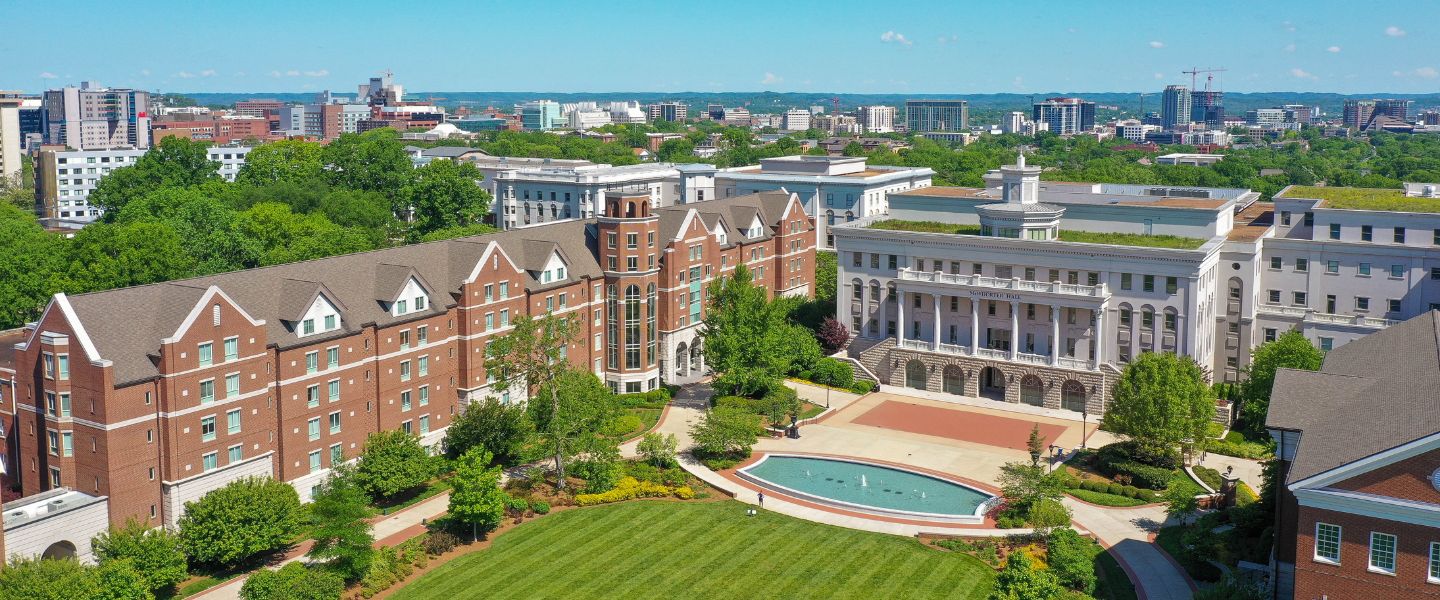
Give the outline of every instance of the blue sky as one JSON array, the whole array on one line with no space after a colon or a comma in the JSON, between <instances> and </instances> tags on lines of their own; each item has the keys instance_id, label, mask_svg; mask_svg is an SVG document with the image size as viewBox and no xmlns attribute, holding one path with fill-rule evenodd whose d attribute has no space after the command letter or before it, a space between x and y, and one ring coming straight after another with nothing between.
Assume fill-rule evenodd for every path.
<instances>
[{"instance_id":1,"label":"blue sky","mask_svg":"<svg viewBox=\"0 0 1440 600\"><path fill-rule=\"evenodd\" d=\"M1225 66L1215 83L1225 91L1440 92L1440 38L1425 31L1440 19L1440 3L1427 1L1372 8L1362 0L1154 2L799 1L531 2L249 0L245 2L154 0L140 4L81 0L62 28L54 0L0 0L0 88L36 91L82 80L178 92L353 92L355 85L387 67L409 91L756 91L942 93L1157 90L1169 83L1189 83L1180 70L1195 66Z\"/></svg>"}]
</instances>

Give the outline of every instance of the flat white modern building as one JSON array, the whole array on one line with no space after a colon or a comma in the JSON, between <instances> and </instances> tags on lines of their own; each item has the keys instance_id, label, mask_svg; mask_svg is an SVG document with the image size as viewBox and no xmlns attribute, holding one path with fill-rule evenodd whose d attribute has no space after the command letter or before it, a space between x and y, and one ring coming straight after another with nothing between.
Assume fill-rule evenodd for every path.
<instances>
[{"instance_id":1,"label":"flat white modern building","mask_svg":"<svg viewBox=\"0 0 1440 600\"><path fill-rule=\"evenodd\" d=\"M858 336L850 352L880 379L892 385L1100 414L1122 366L1143 352L1166 351L1194 357L1221 381L1238 381L1254 346L1296 328L1325 350L1440 306L1440 200L1423 197L1425 189L1369 191L1373 199L1328 188L1286 188L1271 206L1250 190L1038 181L1040 169L1024 165L1023 159L988 176L985 189L933 187L890 194L889 211L831 229L839 259L837 317Z\"/></svg>"},{"instance_id":2,"label":"flat white modern building","mask_svg":"<svg viewBox=\"0 0 1440 600\"><path fill-rule=\"evenodd\" d=\"M84 151L43 148L39 153L36 163L35 180L37 203L42 218L60 227L79 227L94 221L102 215L102 210L89 204L88 197L101 179L117 169L133 165L147 151L141 149L88 150ZM243 146L221 146L206 149L210 160L218 162L217 174L232 182L252 148Z\"/></svg>"},{"instance_id":3,"label":"flat white modern building","mask_svg":"<svg viewBox=\"0 0 1440 600\"><path fill-rule=\"evenodd\" d=\"M781 129L787 131L805 131L811 128L811 112L801 109L792 109L787 111L783 114Z\"/></svg>"},{"instance_id":4,"label":"flat white modern building","mask_svg":"<svg viewBox=\"0 0 1440 600\"><path fill-rule=\"evenodd\" d=\"M658 208L715 198L712 174L709 187L697 188L698 182L707 179L699 174L687 175L675 164L657 163L617 166L606 164L543 164L518 169L495 166L492 171L482 168L492 192L497 226L505 230L576 218L592 218L601 209L608 194L645 192L651 196L651 206ZM714 168L703 164L698 171L714 173Z\"/></svg>"},{"instance_id":5,"label":"flat white modern building","mask_svg":"<svg viewBox=\"0 0 1440 600\"><path fill-rule=\"evenodd\" d=\"M857 118L865 133L889 133L895 131L896 108L892 106L874 105L859 107L856 112Z\"/></svg>"},{"instance_id":6,"label":"flat white modern building","mask_svg":"<svg viewBox=\"0 0 1440 600\"><path fill-rule=\"evenodd\" d=\"M782 189L798 194L809 215L816 218L820 248L832 248L828 232L833 225L887 212L887 195L897 192L930 186L935 172L931 168L868 165L863 157L838 157L802 155L762 159L760 165L724 169L715 174L715 190L721 198Z\"/></svg>"},{"instance_id":7,"label":"flat white modern building","mask_svg":"<svg viewBox=\"0 0 1440 600\"><path fill-rule=\"evenodd\" d=\"M22 168L21 161L21 138L19 113L23 100L17 92L0 91L0 179L15 178L20 174Z\"/></svg>"}]
</instances>

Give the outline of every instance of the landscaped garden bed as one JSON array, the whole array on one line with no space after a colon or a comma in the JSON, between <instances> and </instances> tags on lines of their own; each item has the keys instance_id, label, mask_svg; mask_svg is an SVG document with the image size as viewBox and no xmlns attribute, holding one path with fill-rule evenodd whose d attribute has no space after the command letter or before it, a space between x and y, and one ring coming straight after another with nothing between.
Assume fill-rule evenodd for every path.
<instances>
[{"instance_id":1,"label":"landscaped garden bed","mask_svg":"<svg viewBox=\"0 0 1440 600\"><path fill-rule=\"evenodd\" d=\"M998 570L1006 564L1011 554L1020 553L1033 563L1035 569L1051 572L1078 598L1091 597L1103 600L1132 600L1137 597L1133 584L1116 561L1092 538L1079 535L1067 528L1061 528L1049 534L1023 534L999 537L957 537L921 536L922 543L947 551L970 555Z\"/></svg>"}]
</instances>

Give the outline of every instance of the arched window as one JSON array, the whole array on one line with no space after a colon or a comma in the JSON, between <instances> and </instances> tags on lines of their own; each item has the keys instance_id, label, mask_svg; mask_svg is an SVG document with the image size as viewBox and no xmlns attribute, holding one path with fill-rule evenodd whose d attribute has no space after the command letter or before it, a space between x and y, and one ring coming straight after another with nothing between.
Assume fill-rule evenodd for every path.
<instances>
[{"instance_id":1,"label":"arched window","mask_svg":"<svg viewBox=\"0 0 1440 600\"><path fill-rule=\"evenodd\" d=\"M640 327L641 318L640 313L640 291L638 285L628 285L625 291L624 298L624 333L625 369L636 369L641 367L640 340L641 342Z\"/></svg>"},{"instance_id":2,"label":"arched window","mask_svg":"<svg viewBox=\"0 0 1440 600\"><path fill-rule=\"evenodd\" d=\"M699 373L703 373L703 362L702 340L696 337L690 349L690 366L693 372Z\"/></svg>"},{"instance_id":3,"label":"arched window","mask_svg":"<svg viewBox=\"0 0 1440 600\"><path fill-rule=\"evenodd\" d=\"M1022 378L1021 383L1021 402L1027 404L1034 406L1043 406L1044 384L1038 376L1031 374Z\"/></svg>"},{"instance_id":4,"label":"arched window","mask_svg":"<svg viewBox=\"0 0 1440 600\"><path fill-rule=\"evenodd\" d=\"M912 359L906 363L905 370L906 377L905 382L905 386L915 389L922 390L926 390L926 380L927 370L923 362L916 359Z\"/></svg>"},{"instance_id":5,"label":"arched window","mask_svg":"<svg viewBox=\"0 0 1440 600\"><path fill-rule=\"evenodd\" d=\"M681 342L676 349L675 356L675 375L682 378L689 375L689 350L686 343Z\"/></svg>"},{"instance_id":6,"label":"arched window","mask_svg":"<svg viewBox=\"0 0 1440 600\"><path fill-rule=\"evenodd\" d=\"M963 376L963 371L961 367L957 365L947 365L943 371L943 379L942 383L944 392L956 395L964 395Z\"/></svg>"},{"instance_id":7,"label":"arched window","mask_svg":"<svg viewBox=\"0 0 1440 600\"><path fill-rule=\"evenodd\" d=\"M608 369L619 369L618 352L620 339L619 335L618 322L619 309L617 295L617 290L615 284L608 284L607 289L607 320L608 346L607 359Z\"/></svg>"},{"instance_id":8,"label":"arched window","mask_svg":"<svg viewBox=\"0 0 1440 600\"><path fill-rule=\"evenodd\" d=\"M846 221L849 222L853 221L855 218L853 211L846 211L845 215L846 217Z\"/></svg>"},{"instance_id":9,"label":"arched window","mask_svg":"<svg viewBox=\"0 0 1440 600\"><path fill-rule=\"evenodd\" d=\"M872 281L870 284L870 301L878 301L881 299L880 294L880 289L878 281Z\"/></svg>"},{"instance_id":10,"label":"arched window","mask_svg":"<svg viewBox=\"0 0 1440 600\"><path fill-rule=\"evenodd\" d=\"M1084 412L1086 403L1086 392L1084 384L1072 379L1065 381L1062 387L1062 400L1061 404L1062 408L1078 412Z\"/></svg>"},{"instance_id":11,"label":"arched window","mask_svg":"<svg viewBox=\"0 0 1440 600\"><path fill-rule=\"evenodd\" d=\"M831 226L835 226L835 215L833 210L827 210L826 213L827 225Z\"/></svg>"},{"instance_id":12,"label":"arched window","mask_svg":"<svg viewBox=\"0 0 1440 600\"><path fill-rule=\"evenodd\" d=\"M859 301L863 301L864 285L862 281L858 279L854 279L851 284L853 300Z\"/></svg>"},{"instance_id":13,"label":"arched window","mask_svg":"<svg viewBox=\"0 0 1440 600\"><path fill-rule=\"evenodd\" d=\"M657 334L656 330L657 302L656 287L654 283L648 285L647 294L647 309L646 332L647 345L646 348L646 362L647 366L654 366L656 363Z\"/></svg>"}]
</instances>

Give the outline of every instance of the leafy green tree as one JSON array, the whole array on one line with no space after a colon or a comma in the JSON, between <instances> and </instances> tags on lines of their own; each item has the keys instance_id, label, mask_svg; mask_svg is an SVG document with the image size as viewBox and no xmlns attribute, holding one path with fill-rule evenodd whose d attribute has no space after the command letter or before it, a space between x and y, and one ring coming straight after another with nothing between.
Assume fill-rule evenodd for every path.
<instances>
[{"instance_id":1,"label":"leafy green tree","mask_svg":"<svg viewBox=\"0 0 1440 600\"><path fill-rule=\"evenodd\" d=\"M537 319L521 315L513 321L511 331L492 340L486 348L485 370L490 373L497 373L497 385L506 386L518 383L524 385L527 392L535 392L528 405L531 418L547 447L552 449L558 475L557 487L565 489L565 465L570 437L575 434L575 420L570 418L561 393L561 386L555 383L572 368L561 352L577 335L579 324L573 317L561 315L547 315ZM578 382L572 377L570 383Z\"/></svg>"},{"instance_id":2,"label":"leafy green tree","mask_svg":"<svg viewBox=\"0 0 1440 600\"><path fill-rule=\"evenodd\" d=\"M0 600L70 600L96 597L102 593L98 576L95 569L82 565L74 559L42 559L20 557L10 559L8 566L0 570Z\"/></svg>"},{"instance_id":3,"label":"leafy green tree","mask_svg":"<svg viewBox=\"0 0 1440 600\"><path fill-rule=\"evenodd\" d=\"M413 210L413 233L416 237L447 228L472 225L478 223L488 211L491 199L489 193L478 185L483 175L473 163L448 160L436 160L415 170L415 177L400 194L408 206L396 208Z\"/></svg>"},{"instance_id":4,"label":"leafy green tree","mask_svg":"<svg viewBox=\"0 0 1440 600\"><path fill-rule=\"evenodd\" d=\"M1027 446L1031 459L1032 466L1038 467L1040 459L1043 455L1045 448L1045 438L1041 433L1037 422L1035 423L1027 441Z\"/></svg>"},{"instance_id":5,"label":"leafy green tree","mask_svg":"<svg viewBox=\"0 0 1440 600\"><path fill-rule=\"evenodd\" d=\"M1178 519L1183 525L1189 517L1199 510L1199 500L1196 495L1202 494L1203 490L1182 473L1174 475L1162 496L1162 500L1166 505L1166 515Z\"/></svg>"},{"instance_id":6,"label":"leafy green tree","mask_svg":"<svg viewBox=\"0 0 1440 600\"><path fill-rule=\"evenodd\" d=\"M322 153L326 176L332 185L353 189L379 192L386 194L396 194L414 180L415 174L410 158L399 139L399 132L389 128L380 128L363 133L343 134L326 146ZM391 198L398 200L398 195Z\"/></svg>"},{"instance_id":7,"label":"leafy green tree","mask_svg":"<svg viewBox=\"0 0 1440 600\"><path fill-rule=\"evenodd\" d=\"M186 558L179 535L164 528L151 529L139 520L131 519L123 527L113 528L93 539L92 546L97 557L102 565L115 561L127 561L142 576L146 589L157 591L168 590L188 577Z\"/></svg>"},{"instance_id":8,"label":"leafy green tree","mask_svg":"<svg viewBox=\"0 0 1440 600\"><path fill-rule=\"evenodd\" d=\"M1102 425L1108 430L1149 444L1173 446L1185 440L1203 440L1215 412L1213 391L1207 383L1205 371L1190 357L1181 357L1171 353L1142 353L1124 369L1114 389L1114 397L1103 418Z\"/></svg>"},{"instance_id":9,"label":"leafy green tree","mask_svg":"<svg viewBox=\"0 0 1440 600\"><path fill-rule=\"evenodd\" d=\"M1058 600L1068 594L1055 575L1046 570L1035 569L1031 560L1024 552L1013 552L1008 555L1005 566L996 577L994 589L987 598L991 600Z\"/></svg>"},{"instance_id":10,"label":"leafy green tree","mask_svg":"<svg viewBox=\"0 0 1440 600\"><path fill-rule=\"evenodd\" d=\"M999 483L1004 497L1009 505L1023 512L1028 512L1030 508L1044 501L1058 502L1064 495L1063 486L1056 475L1046 473L1042 467L1020 462L1011 462L1002 465Z\"/></svg>"},{"instance_id":11,"label":"leafy green tree","mask_svg":"<svg viewBox=\"0 0 1440 600\"><path fill-rule=\"evenodd\" d=\"M305 182L317 180L324 174L324 146L318 143L300 140L280 140L257 146L246 156L246 160L236 177L236 182L241 184L260 185L281 182Z\"/></svg>"},{"instance_id":12,"label":"leafy green tree","mask_svg":"<svg viewBox=\"0 0 1440 600\"><path fill-rule=\"evenodd\" d=\"M95 223L80 230L71 241L68 254L69 266L66 278L73 283L71 289L77 291L91 291L154 283L187 277L193 274L196 265L193 257L187 250L180 236L170 224L162 221L143 221L132 223Z\"/></svg>"},{"instance_id":13,"label":"leafy green tree","mask_svg":"<svg viewBox=\"0 0 1440 600\"><path fill-rule=\"evenodd\" d=\"M156 597L152 592L149 581L131 559L118 559L105 562L95 569L94 575L101 591L91 598L95 600L152 600Z\"/></svg>"},{"instance_id":14,"label":"leafy green tree","mask_svg":"<svg viewBox=\"0 0 1440 600\"><path fill-rule=\"evenodd\" d=\"M644 458L646 462L660 468L669 468L677 465L677 458L678 440L674 434L663 434L656 432L651 432L645 434L637 444L637 453Z\"/></svg>"},{"instance_id":15,"label":"leafy green tree","mask_svg":"<svg viewBox=\"0 0 1440 600\"><path fill-rule=\"evenodd\" d=\"M90 204L104 209L108 219L131 201L160 188L173 187L187 187L218 179L218 163L208 158L207 143L193 141L178 137L167 137L151 148L132 165L116 169L106 176L101 178L87 198Z\"/></svg>"},{"instance_id":16,"label":"leafy green tree","mask_svg":"<svg viewBox=\"0 0 1440 600\"><path fill-rule=\"evenodd\" d=\"M1038 533L1045 533L1054 529L1068 526L1071 522L1073 516L1069 508L1057 500L1045 499L1031 504L1025 514L1026 522Z\"/></svg>"},{"instance_id":17,"label":"leafy green tree","mask_svg":"<svg viewBox=\"0 0 1440 600\"><path fill-rule=\"evenodd\" d=\"M365 492L358 484L352 467L338 465L321 485L313 497L309 509L312 525L311 535L314 543L307 556L314 560L324 562L330 570L347 581L357 581L369 570L373 557L373 539L367 519L371 514Z\"/></svg>"},{"instance_id":18,"label":"leafy green tree","mask_svg":"<svg viewBox=\"0 0 1440 600\"><path fill-rule=\"evenodd\" d=\"M322 569L309 567L299 562L289 562L278 570L260 569L249 576L240 590L241 600L338 600L344 591L344 582L340 576L328 572Z\"/></svg>"},{"instance_id":19,"label":"leafy green tree","mask_svg":"<svg viewBox=\"0 0 1440 600\"><path fill-rule=\"evenodd\" d=\"M493 456L481 446L474 446L462 454L455 464L456 474L451 481L453 488L449 499L448 514L460 523L471 525L472 539L478 539L478 533L481 529L488 531L498 525L504 517L506 493L500 486L501 472L499 468L491 466Z\"/></svg>"},{"instance_id":20,"label":"leafy green tree","mask_svg":"<svg viewBox=\"0 0 1440 600\"><path fill-rule=\"evenodd\" d=\"M1255 348L1251 356L1251 363L1246 372L1247 378L1241 385L1242 408L1241 419L1246 429L1252 432L1263 432L1276 371L1280 368L1314 371L1322 366L1324 354L1317 348L1299 331L1291 330Z\"/></svg>"},{"instance_id":21,"label":"leafy green tree","mask_svg":"<svg viewBox=\"0 0 1440 600\"><path fill-rule=\"evenodd\" d=\"M245 240L252 240L261 250L256 266L265 266L318 258L373 249L373 242L364 232L336 225L320 214L294 214L288 205L276 203L260 203L238 214L233 223L230 234Z\"/></svg>"},{"instance_id":22,"label":"leafy green tree","mask_svg":"<svg viewBox=\"0 0 1440 600\"><path fill-rule=\"evenodd\" d=\"M1097 580L1092 556L1094 543L1082 537L1074 530L1068 527L1063 527L1051 531L1046 540L1046 562L1050 570L1064 587L1089 595L1094 593Z\"/></svg>"},{"instance_id":23,"label":"leafy green tree","mask_svg":"<svg viewBox=\"0 0 1440 600\"><path fill-rule=\"evenodd\" d=\"M432 231L421 236L419 242L427 242L481 235L497 232L498 230L493 226L481 223L444 228Z\"/></svg>"},{"instance_id":24,"label":"leafy green tree","mask_svg":"<svg viewBox=\"0 0 1440 600\"><path fill-rule=\"evenodd\" d=\"M609 425L618 414L619 408L612 391L589 371L568 368L541 386L535 397L541 401L532 401L527 406L530 418L534 422L541 441L555 453L559 481L564 482L564 469L559 465L577 455L582 455L589 462L587 472L594 476L600 470L614 466L618 458L616 441L606 434ZM552 398L554 402L544 402L545 398Z\"/></svg>"},{"instance_id":25,"label":"leafy green tree","mask_svg":"<svg viewBox=\"0 0 1440 600\"><path fill-rule=\"evenodd\" d=\"M491 395L482 400L468 404L460 415L455 418L447 429L444 444L447 456L453 459L476 447L484 448L493 452L493 460L498 464L507 466L518 464L525 447L535 434L535 428L524 405L503 403Z\"/></svg>"},{"instance_id":26,"label":"leafy green tree","mask_svg":"<svg viewBox=\"0 0 1440 600\"><path fill-rule=\"evenodd\" d=\"M355 476L357 484L374 500L387 501L402 493L419 487L435 474L435 466L428 452L420 443L419 437L401 430L391 430L369 434L357 464Z\"/></svg>"},{"instance_id":27,"label":"leafy green tree","mask_svg":"<svg viewBox=\"0 0 1440 600\"><path fill-rule=\"evenodd\" d=\"M748 452L756 442L761 429L760 416L735 406L718 406L708 411L691 427L691 434L697 448L703 452L715 456Z\"/></svg>"},{"instance_id":28,"label":"leafy green tree","mask_svg":"<svg viewBox=\"0 0 1440 600\"><path fill-rule=\"evenodd\" d=\"M244 478L210 492L198 500L186 503L184 513L179 521L180 534L185 553L194 563L224 567L234 566L260 553L283 547L299 527L301 510L298 495L292 485L269 478Z\"/></svg>"},{"instance_id":29,"label":"leafy green tree","mask_svg":"<svg viewBox=\"0 0 1440 600\"><path fill-rule=\"evenodd\" d=\"M0 204L0 281L5 282L0 287L0 328L9 329L37 319L51 296L67 287L65 273L67 265L65 255L69 249L64 238L47 232L41 227L35 217L7 204Z\"/></svg>"},{"instance_id":30,"label":"leafy green tree","mask_svg":"<svg viewBox=\"0 0 1440 600\"><path fill-rule=\"evenodd\" d=\"M708 365L720 375L718 384L732 394L757 397L767 391L771 381L787 376L793 357L785 352L798 347L793 339L795 333L786 321L785 306L769 300L764 289L754 284L749 269L740 264L731 276L719 278L710 286L708 311L701 330Z\"/></svg>"}]
</instances>

